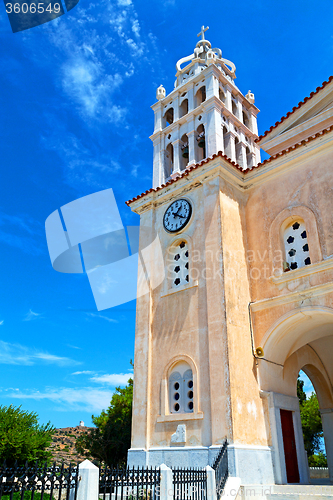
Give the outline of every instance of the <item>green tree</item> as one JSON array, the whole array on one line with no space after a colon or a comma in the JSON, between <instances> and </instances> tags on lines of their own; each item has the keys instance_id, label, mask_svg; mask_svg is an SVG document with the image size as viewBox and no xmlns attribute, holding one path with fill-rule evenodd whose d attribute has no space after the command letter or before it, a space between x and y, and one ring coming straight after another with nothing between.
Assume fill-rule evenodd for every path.
<instances>
[{"instance_id":1,"label":"green tree","mask_svg":"<svg viewBox=\"0 0 333 500\"><path fill-rule=\"evenodd\" d=\"M36 461L41 462L45 462L49 460L52 455L47 449L51 443L54 430L50 423L43 425L38 425L38 415L34 412L22 411L21 406L17 407L11 406L0 406L0 462L6 460L7 465L13 466L16 460L20 466L26 462L31 463Z\"/></svg>"},{"instance_id":2,"label":"green tree","mask_svg":"<svg viewBox=\"0 0 333 500\"><path fill-rule=\"evenodd\" d=\"M92 416L92 420L96 427L81 435L76 442L76 448L78 452L83 455L92 457L99 462L103 462L108 465L117 464L126 464L127 452L131 444L131 429L132 411L133 389L133 380L129 379L125 388L117 387L112 397L110 405L106 411L103 410L99 416Z\"/></svg>"},{"instance_id":3,"label":"green tree","mask_svg":"<svg viewBox=\"0 0 333 500\"><path fill-rule=\"evenodd\" d=\"M323 432L318 400L316 394L312 393L308 399L304 391L304 383L298 376L297 385L297 395L299 399L302 426L305 450L306 450L308 457L309 465L313 467L326 466L327 462L326 456L321 451L321 441L323 437Z\"/></svg>"}]
</instances>

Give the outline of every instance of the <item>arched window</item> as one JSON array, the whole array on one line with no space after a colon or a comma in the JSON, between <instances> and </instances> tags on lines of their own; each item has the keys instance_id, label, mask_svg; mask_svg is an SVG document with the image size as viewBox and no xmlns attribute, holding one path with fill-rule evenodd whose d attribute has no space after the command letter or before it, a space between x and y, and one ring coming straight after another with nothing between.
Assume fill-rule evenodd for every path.
<instances>
[{"instance_id":1,"label":"arched window","mask_svg":"<svg viewBox=\"0 0 333 500\"><path fill-rule=\"evenodd\" d=\"M222 125L223 144L223 150L224 154L230 157L230 154L228 150L227 152L228 144L227 136L228 132L227 127L224 125Z\"/></svg>"},{"instance_id":2,"label":"arched window","mask_svg":"<svg viewBox=\"0 0 333 500\"><path fill-rule=\"evenodd\" d=\"M200 161L206 158L206 148L205 133L205 129L203 124L200 124L198 128L197 129L197 135L196 139L197 143L196 152L195 158L196 156L196 161Z\"/></svg>"},{"instance_id":3,"label":"arched window","mask_svg":"<svg viewBox=\"0 0 333 500\"><path fill-rule=\"evenodd\" d=\"M189 143L187 134L184 134L181 138L181 158L180 160L181 170L184 170L188 164L189 160Z\"/></svg>"},{"instance_id":4,"label":"arched window","mask_svg":"<svg viewBox=\"0 0 333 500\"><path fill-rule=\"evenodd\" d=\"M183 100L180 106L180 118L184 116L188 113L188 100L187 98Z\"/></svg>"},{"instance_id":5,"label":"arched window","mask_svg":"<svg viewBox=\"0 0 333 500\"><path fill-rule=\"evenodd\" d=\"M308 241L307 240L307 233L304 221L301 218L290 223L284 230L283 236L285 249L285 263L284 267L285 271L293 270L311 264Z\"/></svg>"},{"instance_id":6,"label":"arched window","mask_svg":"<svg viewBox=\"0 0 333 500\"><path fill-rule=\"evenodd\" d=\"M182 240L170 247L169 251L168 260L168 264L169 278L170 288L177 288L181 286L185 285L189 283L189 251L187 242L184 240Z\"/></svg>"},{"instance_id":7,"label":"arched window","mask_svg":"<svg viewBox=\"0 0 333 500\"><path fill-rule=\"evenodd\" d=\"M173 171L174 157L173 144L169 143L166 148L165 153L165 180L169 178L171 175Z\"/></svg>"},{"instance_id":8,"label":"arched window","mask_svg":"<svg viewBox=\"0 0 333 500\"><path fill-rule=\"evenodd\" d=\"M253 166L252 163L252 155L249 147L247 145L246 148L246 157L247 167L249 168Z\"/></svg>"},{"instance_id":9,"label":"arched window","mask_svg":"<svg viewBox=\"0 0 333 500\"><path fill-rule=\"evenodd\" d=\"M240 165L241 167L242 163L242 152L241 145L238 138L236 136L235 141L235 147L236 159L236 163Z\"/></svg>"},{"instance_id":10,"label":"arched window","mask_svg":"<svg viewBox=\"0 0 333 500\"><path fill-rule=\"evenodd\" d=\"M164 128L172 124L174 120L174 111L172 107L165 112L163 122L163 128Z\"/></svg>"},{"instance_id":11,"label":"arched window","mask_svg":"<svg viewBox=\"0 0 333 500\"><path fill-rule=\"evenodd\" d=\"M250 120L247 114L243 110L242 114L243 122L245 126L249 129L251 129L250 126Z\"/></svg>"},{"instance_id":12,"label":"arched window","mask_svg":"<svg viewBox=\"0 0 333 500\"><path fill-rule=\"evenodd\" d=\"M193 373L189 365L185 361L181 361L175 365L169 377L169 407L170 413L193 413L194 403Z\"/></svg>"},{"instance_id":13,"label":"arched window","mask_svg":"<svg viewBox=\"0 0 333 500\"><path fill-rule=\"evenodd\" d=\"M219 88L219 98L224 104L226 100L226 97L224 92L220 86Z\"/></svg>"},{"instance_id":14,"label":"arched window","mask_svg":"<svg viewBox=\"0 0 333 500\"><path fill-rule=\"evenodd\" d=\"M196 107L197 107L206 100L206 88L205 86L201 86L196 93Z\"/></svg>"},{"instance_id":15,"label":"arched window","mask_svg":"<svg viewBox=\"0 0 333 500\"><path fill-rule=\"evenodd\" d=\"M238 109L236 101L233 98L232 101L232 112L237 118L238 116Z\"/></svg>"}]
</instances>

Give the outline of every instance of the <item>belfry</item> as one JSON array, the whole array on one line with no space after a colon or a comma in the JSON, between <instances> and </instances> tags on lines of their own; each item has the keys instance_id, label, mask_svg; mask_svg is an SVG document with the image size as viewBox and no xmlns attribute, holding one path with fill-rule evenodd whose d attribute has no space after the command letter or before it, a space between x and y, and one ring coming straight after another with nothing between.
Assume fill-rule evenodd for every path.
<instances>
[{"instance_id":1,"label":"belfry","mask_svg":"<svg viewBox=\"0 0 333 500\"><path fill-rule=\"evenodd\" d=\"M227 439L229 475L240 478L242 485L309 483L309 472L304 447L297 390L297 375L302 369L311 379L319 400L330 477L333 481L333 237L332 224L333 202L333 78L326 82L260 137L257 128L257 109L252 91L244 96L235 83L235 66L205 39L207 28L202 28L193 54L178 60L175 87L168 95L162 85L157 90L157 101L154 105L153 162L153 187L126 203L140 216L140 224L159 240L162 252L152 252L151 275L164 271L164 279L150 284L149 290L137 298L132 444L128 454L128 465L204 467L212 463ZM260 147L272 156L260 163ZM138 287L145 269L139 268ZM146 244L141 237L140 244L143 252Z\"/></svg>"}]
</instances>

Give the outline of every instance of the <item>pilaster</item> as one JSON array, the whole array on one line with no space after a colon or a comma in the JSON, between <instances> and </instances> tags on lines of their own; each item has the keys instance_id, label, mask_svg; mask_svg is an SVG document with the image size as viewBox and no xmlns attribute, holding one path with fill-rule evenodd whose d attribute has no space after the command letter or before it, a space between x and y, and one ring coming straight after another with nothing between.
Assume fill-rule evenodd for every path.
<instances>
[{"instance_id":1,"label":"pilaster","mask_svg":"<svg viewBox=\"0 0 333 500\"><path fill-rule=\"evenodd\" d=\"M225 136L225 153L232 161L236 161L236 157L235 140L235 135L233 132L229 131Z\"/></svg>"},{"instance_id":2,"label":"pilaster","mask_svg":"<svg viewBox=\"0 0 333 500\"><path fill-rule=\"evenodd\" d=\"M176 139L176 140L172 142L173 148L173 152L174 156L173 161L174 159L173 173L177 173L180 172L181 168L180 167L180 157L181 147L181 143L180 139Z\"/></svg>"},{"instance_id":3,"label":"pilaster","mask_svg":"<svg viewBox=\"0 0 333 500\"><path fill-rule=\"evenodd\" d=\"M162 137L162 133L153 140L153 187L157 187L161 185L164 181L164 159L162 153L161 145Z\"/></svg>"},{"instance_id":4,"label":"pilaster","mask_svg":"<svg viewBox=\"0 0 333 500\"><path fill-rule=\"evenodd\" d=\"M221 122L222 119L220 109L216 108L214 101L206 109L206 126L205 130L206 148L206 157L210 156L220 151L223 151L223 136Z\"/></svg>"},{"instance_id":5,"label":"pilaster","mask_svg":"<svg viewBox=\"0 0 333 500\"><path fill-rule=\"evenodd\" d=\"M329 473L329 477L331 482L333 483L333 408L326 409L320 409L321 415L325 444Z\"/></svg>"}]
</instances>

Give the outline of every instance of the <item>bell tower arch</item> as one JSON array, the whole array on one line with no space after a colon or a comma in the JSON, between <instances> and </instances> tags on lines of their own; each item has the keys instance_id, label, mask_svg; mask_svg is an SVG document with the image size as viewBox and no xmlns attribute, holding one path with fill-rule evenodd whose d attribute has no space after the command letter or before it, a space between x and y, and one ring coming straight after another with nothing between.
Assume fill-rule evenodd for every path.
<instances>
[{"instance_id":1,"label":"bell tower arch","mask_svg":"<svg viewBox=\"0 0 333 500\"><path fill-rule=\"evenodd\" d=\"M153 188L158 187L176 177L188 167L221 151L225 155L244 169L257 165L260 161L260 151L255 141L258 137L257 120L258 109L254 104L254 94L250 91L244 96L235 84L236 68L232 62L222 57L222 51L218 48L212 48L211 43L205 39L205 32L209 29L203 25L199 34L200 38L192 54L179 60L176 65L177 70L174 90L167 95L165 89L161 84L156 93L157 102L152 107L155 117L154 132L151 137L154 147L153 174ZM173 152L173 163L170 169L170 153L171 147ZM228 129L227 142L224 135Z\"/></svg>"}]
</instances>

